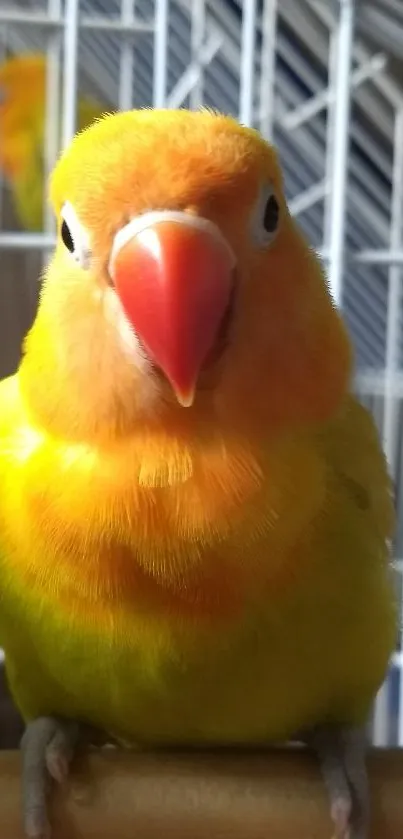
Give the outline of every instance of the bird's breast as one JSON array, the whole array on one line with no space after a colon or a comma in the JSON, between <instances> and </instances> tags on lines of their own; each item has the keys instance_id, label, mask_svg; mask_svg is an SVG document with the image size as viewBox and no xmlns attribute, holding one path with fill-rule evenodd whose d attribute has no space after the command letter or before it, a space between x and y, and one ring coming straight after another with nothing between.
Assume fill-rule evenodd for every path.
<instances>
[{"instance_id":1,"label":"bird's breast","mask_svg":"<svg viewBox=\"0 0 403 839\"><path fill-rule=\"evenodd\" d=\"M17 429L8 442L8 467L4 471L3 515L7 556L19 567L18 576L43 593L57 589L59 599L70 609L71 603L108 609L115 604L152 603L158 608L223 614L238 609L248 591L258 591L264 586L280 585L296 572L289 566L301 532L320 506L324 491L324 466L314 447L293 438L281 441L269 451L236 439L185 442L160 435L134 439L124 445L111 445L102 450L80 444L68 445L27 428Z\"/></svg>"}]
</instances>

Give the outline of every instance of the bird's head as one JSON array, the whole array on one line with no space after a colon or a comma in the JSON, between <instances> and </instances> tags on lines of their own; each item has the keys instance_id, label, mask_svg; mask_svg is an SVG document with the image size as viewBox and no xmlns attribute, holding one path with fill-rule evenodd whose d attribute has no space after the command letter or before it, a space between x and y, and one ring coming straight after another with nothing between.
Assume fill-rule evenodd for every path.
<instances>
[{"instance_id":1,"label":"bird's head","mask_svg":"<svg viewBox=\"0 0 403 839\"><path fill-rule=\"evenodd\" d=\"M319 421L336 410L347 386L350 366L350 343L329 295L319 262L288 212L276 152L255 131L240 126L235 120L208 112L142 110L106 116L76 137L58 163L51 182L51 199L58 221L58 244L45 279L38 318L28 342L25 369L40 371L30 397L49 405L51 390L60 404L60 415L71 428L94 425L126 430L142 416L190 417L213 416L217 422L269 428L270 424Z\"/></svg>"},{"instance_id":2,"label":"bird's head","mask_svg":"<svg viewBox=\"0 0 403 839\"><path fill-rule=\"evenodd\" d=\"M0 67L0 167L6 177L11 179L18 174L25 161L27 152L32 147L32 135L43 125L45 97L46 64L44 55L27 53L10 57L3 62Z\"/></svg>"}]
</instances>

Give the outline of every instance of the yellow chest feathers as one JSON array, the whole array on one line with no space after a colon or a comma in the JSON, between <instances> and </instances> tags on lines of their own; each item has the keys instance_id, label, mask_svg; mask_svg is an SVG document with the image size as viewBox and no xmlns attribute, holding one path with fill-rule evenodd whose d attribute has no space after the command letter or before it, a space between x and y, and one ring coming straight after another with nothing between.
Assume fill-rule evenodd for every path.
<instances>
[{"instance_id":1,"label":"yellow chest feathers","mask_svg":"<svg viewBox=\"0 0 403 839\"><path fill-rule=\"evenodd\" d=\"M324 463L313 444L293 438L280 441L270 451L247 445L241 440L216 438L188 444L163 434L137 435L128 441L101 448L61 442L26 427L14 430L3 449L0 463L4 486L2 528L8 553L43 585L49 585L77 598L77 578L88 599L131 598L141 590L154 597L176 594L193 606L198 602L230 600L252 585L279 579L287 564L285 559L322 503L325 487Z\"/></svg>"}]
</instances>

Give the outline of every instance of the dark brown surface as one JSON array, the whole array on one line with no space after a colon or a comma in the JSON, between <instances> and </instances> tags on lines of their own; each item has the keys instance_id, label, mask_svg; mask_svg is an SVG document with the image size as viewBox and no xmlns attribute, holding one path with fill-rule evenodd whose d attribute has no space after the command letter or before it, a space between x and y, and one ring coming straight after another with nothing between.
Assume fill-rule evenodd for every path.
<instances>
[{"instance_id":1,"label":"dark brown surface","mask_svg":"<svg viewBox=\"0 0 403 839\"><path fill-rule=\"evenodd\" d=\"M14 749L18 747L23 731L23 723L18 713L10 696L7 685L4 666L4 662L1 662L0 667L0 750L9 749ZM3 839L1 832L0 839Z\"/></svg>"},{"instance_id":2,"label":"dark brown surface","mask_svg":"<svg viewBox=\"0 0 403 839\"><path fill-rule=\"evenodd\" d=\"M40 286L39 278L42 268L42 259L39 251L0 250L0 379L15 372L21 356L21 344L34 319ZM0 229L14 232L18 230L18 225L11 203L9 193L3 189L1 206L2 212L0 223Z\"/></svg>"},{"instance_id":3,"label":"dark brown surface","mask_svg":"<svg viewBox=\"0 0 403 839\"><path fill-rule=\"evenodd\" d=\"M89 755L78 765L68 785L54 794L52 804L53 839L190 839L320 839L331 839L332 831L326 798L316 763L308 753L278 751L265 754L190 755L172 754L148 755L108 750ZM403 839L403 752L374 752L369 759L373 808L373 828L370 839ZM20 759L16 753L3 752L0 756L0 836L4 839L23 839L20 824Z\"/></svg>"}]
</instances>

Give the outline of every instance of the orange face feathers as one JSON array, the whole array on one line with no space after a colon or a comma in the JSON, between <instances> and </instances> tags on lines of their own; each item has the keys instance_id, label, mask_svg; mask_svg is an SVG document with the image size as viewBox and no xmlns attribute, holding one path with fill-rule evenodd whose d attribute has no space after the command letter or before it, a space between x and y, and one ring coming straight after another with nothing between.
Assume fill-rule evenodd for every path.
<instances>
[{"instance_id":1,"label":"orange face feathers","mask_svg":"<svg viewBox=\"0 0 403 839\"><path fill-rule=\"evenodd\" d=\"M107 116L77 136L56 167L51 184L51 200L58 216L61 239L47 276L38 321L28 342L27 364L34 368L40 342L69 344L71 352L51 353L41 373L65 382L78 377L91 403L90 414L101 411L109 428L129 430L139 417L187 426L209 419L219 425L253 433L283 424L320 421L335 412L349 383L350 343L330 299L319 263L289 216L283 193L281 173L274 150L254 131L241 127L232 119L207 112L143 110ZM74 410L75 425L84 436L89 433L80 404L65 406L64 416ZM91 357L83 352L83 338L91 333ZM183 419L183 404L192 405Z\"/></svg>"}]
</instances>

